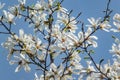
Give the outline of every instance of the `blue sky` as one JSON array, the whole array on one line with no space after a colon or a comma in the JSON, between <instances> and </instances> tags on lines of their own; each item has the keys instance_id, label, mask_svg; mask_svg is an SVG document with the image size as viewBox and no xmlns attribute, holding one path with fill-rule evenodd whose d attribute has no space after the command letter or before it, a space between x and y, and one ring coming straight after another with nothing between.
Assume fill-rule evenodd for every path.
<instances>
[{"instance_id":1,"label":"blue sky","mask_svg":"<svg viewBox=\"0 0 120 80\"><path fill-rule=\"evenodd\" d=\"M104 15L102 11L105 10L106 5L107 1L108 0L65 0L63 3L63 7L68 8L66 9L71 10L72 8L73 12L72 15L76 15L80 12L82 12L82 16L81 14L80 19L81 20L86 24L89 24L87 20L87 18L93 17L97 18L99 17L103 17ZM6 61L7 51L5 49L0 46L0 80L32 80L34 77L34 73L32 73L35 71L34 69L31 71L34 71L29 73L25 73L23 69L18 73L15 73L14 71L16 67L16 65L11 66L11 64L10 66L7 60ZM113 41L115 41L110 37L113 35L119 36L119 35L117 32L116 34L111 32L112 33L108 33L103 31L98 31L96 34L97 37L98 35L98 48L95 49L95 55L92 56L94 57L96 61L98 61L102 58L105 58L105 61L107 61L107 59L111 59L111 56L108 51L111 47ZM110 8L113 9L112 17L115 13L120 13L120 0L112 0L111 5L110 3ZM16 1L18 0L0 0L0 2L2 2L6 3L5 9L8 6L10 6L18 2ZM0 38L0 43L4 41L7 38L6 35L0 35L1 39ZM37 1L35 0L27 0L28 3L30 3L34 1ZM27 32L29 32L28 30Z\"/></svg>"}]
</instances>

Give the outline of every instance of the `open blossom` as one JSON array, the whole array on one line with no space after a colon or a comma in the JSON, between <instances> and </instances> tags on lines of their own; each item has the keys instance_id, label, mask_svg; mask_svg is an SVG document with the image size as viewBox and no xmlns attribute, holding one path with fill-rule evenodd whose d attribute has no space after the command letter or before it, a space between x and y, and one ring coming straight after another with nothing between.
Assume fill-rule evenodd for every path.
<instances>
[{"instance_id":1,"label":"open blossom","mask_svg":"<svg viewBox=\"0 0 120 80\"><path fill-rule=\"evenodd\" d=\"M13 23L13 20L15 16L9 12L8 12L4 10L3 10L5 17L6 21L10 23Z\"/></svg>"},{"instance_id":2,"label":"open blossom","mask_svg":"<svg viewBox=\"0 0 120 80\"><path fill-rule=\"evenodd\" d=\"M116 13L113 17L113 20L115 20L113 23L116 28L112 28L111 31L116 32L120 32L120 14Z\"/></svg>"},{"instance_id":3,"label":"open blossom","mask_svg":"<svg viewBox=\"0 0 120 80\"><path fill-rule=\"evenodd\" d=\"M115 54L120 55L120 41L117 37L115 40L115 43L113 43L112 48L110 51L109 49L110 53L114 53Z\"/></svg>"},{"instance_id":4,"label":"open blossom","mask_svg":"<svg viewBox=\"0 0 120 80\"><path fill-rule=\"evenodd\" d=\"M20 18L22 17L19 15L20 12L18 8L20 7L17 5L10 7L9 10L16 18L16 16Z\"/></svg>"},{"instance_id":5,"label":"open blossom","mask_svg":"<svg viewBox=\"0 0 120 80\"><path fill-rule=\"evenodd\" d=\"M111 26L108 21L105 21L103 22L99 25L100 29L105 30L103 31L109 32L109 30L111 27Z\"/></svg>"},{"instance_id":6,"label":"open blossom","mask_svg":"<svg viewBox=\"0 0 120 80\"><path fill-rule=\"evenodd\" d=\"M91 27L96 29L99 25L100 23L100 18L99 18L95 20L95 18L91 17L92 18L88 18L88 20L90 23L90 25L86 25L87 27Z\"/></svg>"},{"instance_id":7,"label":"open blossom","mask_svg":"<svg viewBox=\"0 0 120 80\"><path fill-rule=\"evenodd\" d=\"M120 23L117 22L113 22L114 26L116 26L116 28L112 28L111 31L113 31L113 32L120 32ZM118 28L116 29L116 28Z\"/></svg>"},{"instance_id":8,"label":"open blossom","mask_svg":"<svg viewBox=\"0 0 120 80\"><path fill-rule=\"evenodd\" d=\"M83 40L86 39L87 44L85 45L87 46L89 44L93 45L93 47L97 47L97 42L93 40L97 40L98 38L96 36L90 35L92 33L92 29L89 27L87 31L86 31L84 35L83 32L79 32L78 35L78 37L71 33L67 35L69 39L70 38L72 41L73 42L75 43L73 44L77 46L82 45L80 44L85 41ZM84 37L85 35L85 38Z\"/></svg>"},{"instance_id":9,"label":"open blossom","mask_svg":"<svg viewBox=\"0 0 120 80\"><path fill-rule=\"evenodd\" d=\"M19 40L22 41L24 48L28 49L26 48L31 49L33 46L34 48L34 44L35 42L33 40L31 35L28 35L24 33L23 29L20 29L19 32Z\"/></svg>"},{"instance_id":10,"label":"open blossom","mask_svg":"<svg viewBox=\"0 0 120 80\"><path fill-rule=\"evenodd\" d=\"M60 80L60 79L62 76L64 69L63 65L61 64L58 68L53 62L50 66L50 71L47 72L46 77L51 80L55 79L56 80Z\"/></svg>"},{"instance_id":11,"label":"open blossom","mask_svg":"<svg viewBox=\"0 0 120 80\"><path fill-rule=\"evenodd\" d=\"M0 44L5 48L9 50L9 55L8 53L7 59L9 60L13 54L13 50L15 46L17 43L13 36L9 37L8 37L7 41L3 42L5 43Z\"/></svg>"},{"instance_id":12,"label":"open blossom","mask_svg":"<svg viewBox=\"0 0 120 80\"><path fill-rule=\"evenodd\" d=\"M92 45L93 47L97 47L98 46L96 41L93 41L98 39L96 36L90 35L92 33L92 29L89 27L87 31L84 33L86 34L81 33L81 36L84 36L85 35L85 38L87 43Z\"/></svg>"},{"instance_id":13,"label":"open blossom","mask_svg":"<svg viewBox=\"0 0 120 80\"><path fill-rule=\"evenodd\" d=\"M1 44L1 45L9 50L11 50L15 45L16 44L17 44L13 37L8 37L7 41Z\"/></svg>"},{"instance_id":14,"label":"open blossom","mask_svg":"<svg viewBox=\"0 0 120 80\"><path fill-rule=\"evenodd\" d=\"M57 16L58 20L57 21L58 24L66 26L65 27L65 29L70 31L71 32L75 33L75 32L77 28L77 24L76 26L77 22L75 19L74 21L75 17L69 17L68 14L63 13L59 14L58 12Z\"/></svg>"},{"instance_id":15,"label":"open blossom","mask_svg":"<svg viewBox=\"0 0 120 80\"><path fill-rule=\"evenodd\" d=\"M92 17L93 18L88 18L88 22L89 21L91 25L86 25L86 26L96 29L97 27L101 27L99 28L105 31L108 32L110 31L108 30L112 27L111 26L108 21L105 21L101 23L101 22L100 18L96 19L96 20Z\"/></svg>"},{"instance_id":16,"label":"open blossom","mask_svg":"<svg viewBox=\"0 0 120 80\"><path fill-rule=\"evenodd\" d=\"M67 36L74 44L72 45L76 46L80 46L80 45L84 46L80 43L82 43L84 39L83 34L82 32L79 32L77 37L75 34L71 33L70 32Z\"/></svg>"},{"instance_id":17,"label":"open blossom","mask_svg":"<svg viewBox=\"0 0 120 80\"><path fill-rule=\"evenodd\" d=\"M15 56L13 57L17 60L11 60L10 63L11 65L16 64L18 64L17 69L16 67L15 72L21 71L19 70L23 67L26 72L28 72L32 69L29 67L29 60L24 56L26 55L20 54L20 56Z\"/></svg>"},{"instance_id":18,"label":"open blossom","mask_svg":"<svg viewBox=\"0 0 120 80\"><path fill-rule=\"evenodd\" d=\"M97 40L98 38L96 36L89 36L92 33L92 29L91 28L88 28L87 32L85 33L85 38L87 38L87 40L86 40L88 42L88 44L92 44L93 45L93 47L97 47L97 42L93 40ZM84 34L83 34L84 35ZM89 36L89 37L88 36ZM87 37L88 37L88 38Z\"/></svg>"},{"instance_id":19,"label":"open blossom","mask_svg":"<svg viewBox=\"0 0 120 80\"><path fill-rule=\"evenodd\" d=\"M33 23L29 25L31 26L34 26L35 31L39 30L42 31L44 30L42 29L46 29L46 27L44 23L46 20L47 22L47 17L46 19L47 14L45 13L39 12L41 13L35 14L34 15L32 18L34 22L34 25Z\"/></svg>"}]
</instances>

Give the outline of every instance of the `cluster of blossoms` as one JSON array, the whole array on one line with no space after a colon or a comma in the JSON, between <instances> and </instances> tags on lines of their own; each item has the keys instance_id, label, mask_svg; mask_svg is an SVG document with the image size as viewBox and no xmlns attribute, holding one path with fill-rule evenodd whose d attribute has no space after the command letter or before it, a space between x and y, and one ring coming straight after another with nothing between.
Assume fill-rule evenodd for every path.
<instances>
[{"instance_id":1,"label":"cluster of blossoms","mask_svg":"<svg viewBox=\"0 0 120 80\"><path fill-rule=\"evenodd\" d=\"M30 64L34 64L37 68L43 74L37 75L39 74L35 73L35 79L33 80L72 80L76 79L81 80L85 79L88 80L99 80L103 79L114 80L119 80L120 78L120 46L120 40L117 38L115 38L115 42L112 46L111 53L114 53L113 58L113 65L112 63L111 65L109 60L107 64L101 65L102 61L102 59L100 63L100 64L95 63L95 62L91 55L92 51L88 49L91 47L96 48L98 45L96 41L99 38L93 34L98 30L103 30L107 32L113 31L114 32L119 32L120 30L120 14L115 14L113 18L115 20L113 23L117 28L118 29L111 28L111 26L106 18L103 21L101 18L95 19L92 17L88 19L88 20L90 24L85 28L83 24L81 27L81 31L77 32L79 21L77 21L77 20L80 15L80 14L76 17L71 17L72 10L70 13L66 8L65 8L61 5L63 1L63 0L60 2L56 0L49 0L47 1L43 0L37 1L37 3L32 6L26 6L26 0L18 0L19 4L11 7L10 6L9 11L3 10L3 14L0 18L0 26L6 30L6 32L0 32L1 33L10 35L7 39L2 45L4 48L8 49L9 53L7 58L11 65L12 64L18 64L17 69L16 67L15 72L18 72L23 67L26 72L29 72L31 69ZM19 35L11 30L12 25L16 25L16 19L21 19L21 17L25 19L25 21L29 23L28 27L33 27L34 29L34 33L40 35L40 37L35 36L31 34L26 34L23 29L19 29ZM81 64L81 60L80 53L84 52L89 56L90 60L90 61L85 62L87 63L87 67L86 67ZM0 3L0 9L2 9L3 8L5 4ZM13 57L12 59L11 61L11 57ZM9 24L9 26L6 25Z\"/></svg>"}]
</instances>

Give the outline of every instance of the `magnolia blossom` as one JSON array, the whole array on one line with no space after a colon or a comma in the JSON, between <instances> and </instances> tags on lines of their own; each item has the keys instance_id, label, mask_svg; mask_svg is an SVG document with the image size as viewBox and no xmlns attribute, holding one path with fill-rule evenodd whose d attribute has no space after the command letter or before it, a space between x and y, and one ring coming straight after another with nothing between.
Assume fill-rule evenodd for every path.
<instances>
[{"instance_id":1,"label":"magnolia blossom","mask_svg":"<svg viewBox=\"0 0 120 80\"><path fill-rule=\"evenodd\" d=\"M111 26L108 21L105 21L101 23L101 22L100 18L96 19L96 21L93 17L89 19L88 17L88 21L89 21L91 25L87 25L85 26L91 27L95 29L98 27L100 27L100 29L105 30L103 31L109 32L109 30L111 27Z\"/></svg>"},{"instance_id":2,"label":"magnolia blossom","mask_svg":"<svg viewBox=\"0 0 120 80\"><path fill-rule=\"evenodd\" d=\"M33 47L34 47L34 43L35 43L33 40L31 35L24 34L24 33L23 29L20 29L19 32L19 39L22 43L20 44L23 44L24 48L28 48L29 49Z\"/></svg>"},{"instance_id":3,"label":"magnolia blossom","mask_svg":"<svg viewBox=\"0 0 120 80\"><path fill-rule=\"evenodd\" d=\"M17 44L13 37L8 37L8 38L6 42L1 44L1 45L9 50L12 50L10 49L14 48L15 44Z\"/></svg>"},{"instance_id":4,"label":"magnolia blossom","mask_svg":"<svg viewBox=\"0 0 120 80\"><path fill-rule=\"evenodd\" d=\"M90 25L86 25L86 26L91 27L96 29L99 25L100 23L100 18L99 18L95 20L95 18L91 17L92 18L88 18L88 20L90 23Z\"/></svg>"},{"instance_id":5,"label":"magnolia blossom","mask_svg":"<svg viewBox=\"0 0 120 80\"><path fill-rule=\"evenodd\" d=\"M34 22L35 23L32 23L28 26L34 26L35 31L39 30L42 31L43 31L44 27L46 30L45 25L45 23L44 22L48 20L46 18L47 14L40 12L42 13L34 14L34 16L32 18Z\"/></svg>"},{"instance_id":6,"label":"magnolia blossom","mask_svg":"<svg viewBox=\"0 0 120 80\"><path fill-rule=\"evenodd\" d=\"M9 55L8 53L7 59L9 60L13 54L14 51L13 50L15 46L17 43L14 39L14 37L10 36L12 37L8 37L7 41L1 44L3 47L9 50Z\"/></svg>"},{"instance_id":7,"label":"magnolia blossom","mask_svg":"<svg viewBox=\"0 0 120 80\"><path fill-rule=\"evenodd\" d=\"M113 45L112 45L112 49L108 51L110 51L110 53L114 53L120 55L120 40L118 38L115 39L115 43L113 43ZM116 44L115 44L116 43Z\"/></svg>"},{"instance_id":8,"label":"magnolia blossom","mask_svg":"<svg viewBox=\"0 0 120 80\"><path fill-rule=\"evenodd\" d=\"M58 68L53 62L50 66L50 70L46 75L48 79L54 80L55 79L60 80L61 75L62 76L64 70L64 66L63 68L62 63Z\"/></svg>"},{"instance_id":9,"label":"magnolia blossom","mask_svg":"<svg viewBox=\"0 0 120 80\"><path fill-rule=\"evenodd\" d=\"M74 44L71 40L67 37L68 33L66 33L62 32L64 33L59 33L58 37L55 42L55 44L58 46L54 49L64 51L68 49L71 49ZM53 48L52 47L52 49L53 49Z\"/></svg>"},{"instance_id":10,"label":"magnolia blossom","mask_svg":"<svg viewBox=\"0 0 120 80\"><path fill-rule=\"evenodd\" d=\"M29 64L29 60L25 57L25 55L22 54L20 54L20 57L17 56L14 56L14 57L16 60L11 60L10 63L12 66L13 64L18 64L18 67L15 69L15 72L17 72L20 71L21 68L24 67L24 69L26 72L29 72L31 69L28 64ZM18 61L17 61L18 60Z\"/></svg>"},{"instance_id":11,"label":"magnolia blossom","mask_svg":"<svg viewBox=\"0 0 120 80\"><path fill-rule=\"evenodd\" d=\"M100 29L105 30L103 31L109 32L109 30L111 27L111 26L108 21L105 21L103 22L99 25Z\"/></svg>"},{"instance_id":12,"label":"magnolia blossom","mask_svg":"<svg viewBox=\"0 0 120 80\"><path fill-rule=\"evenodd\" d=\"M10 7L9 10L16 18L16 16L20 18L22 17L19 15L20 12L18 8L20 7L17 5Z\"/></svg>"},{"instance_id":13,"label":"magnolia blossom","mask_svg":"<svg viewBox=\"0 0 120 80\"><path fill-rule=\"evenodd\" d=\"M113 17L113 20L116 20L113 22L114 26L118 27L116 28L118 29L112 28L111 31L116 32L120 32L120 14L116 13Z\"/></svg>"},{"instance_id":14,"label":"magnolia blossom","mask_svg":"<svg viewBox=\"0 0 120 80\"><path fill-rule=\"evenodd\" d=\"M86 39L86 42L89 43L85 45L87 46L89 44L90 45L94 45L92 46L96 48L97 46L97 42L93 40L95 40L99 39L95 36L90 35L92 36L89 35L92 33L92 29L89 27L87 31L84 33L86 34L81 33L81 36L83 36L85 35L85 39L84 37L83 37L84 39L82 40Z\"/></svg>"},{"instance_id":15,"label":"magnolia blossom","mask_svg":"<svg viewBox=\"0 0 120 80\"><path fill-rule=\"evenodd\" d=\"M57 17L58 18L57 23L61 24L59 25L64 25L66 30L70 30L68 31L75 33L76 28L77 30L77 24L76 26L77 22L75 19L75 17L71 17L69 18L68 14L63 13L59 14L58 12Z\"/></svg>"},{"instance_id":16,"label":"magnolia blossom","mask_svg":"<svg viewBox=\"0 0 120 80\"><path fill-rule=\"evenodd\" d=\"M90 36L91 32L92 34L92 29L89 27L87 31L86 31L84 35L83 32L79 32L78 35L78 37L71 33L67 35L68 37L68 39L69 37L71 41L72 39L72 43L73 41L75 46L80 46L80 45L84 46L83 43L86 38L86 42L89 43L85 45L87 46L88 44L92 44L94 46L92 47L97 47L97 42L93 40L95 39L95 40L99 39L95 36ZM81 45L81 43L82 43L82 44Z\"/></svg>"},{"instance_id":17,"label":"magnolia blossom","mask_svg":"<svg viewBox=\"0 0 120 80\"><path fill-rule=\"evenodd\" d=\"M5 17L7 22L12 23L13 23L14 15L9 12L8 12L5 10L3 10Z\"/></svg>"}]
</instances>

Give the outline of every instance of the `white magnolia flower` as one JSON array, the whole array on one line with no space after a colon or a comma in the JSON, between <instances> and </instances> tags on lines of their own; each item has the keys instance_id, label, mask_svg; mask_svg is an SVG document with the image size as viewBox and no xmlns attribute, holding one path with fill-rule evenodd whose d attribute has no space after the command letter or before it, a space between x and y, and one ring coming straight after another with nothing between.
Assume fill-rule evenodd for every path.
<instances>
[{"instance_id":1,"label":"white magnolia flower","mask_svg":"<svg viewBox=\"0 0 120 80\"><path fill-rule=\"evenodd\" d=\"M110 51L109 49L110 53L114 53L115 54L120 55L120 41L117 37L115 40L115 43L113 43L112 48Z\"/></svg>"},{"instance_id":2,"label":"white magnolia flower","mask_svg":"<svg viewBox=\"0 0 120 80\"><path fill-rule=\"evenodd\" d=\"M1 45L9 50L11 50L13 47L14 49L14 47L16 43L17 42L13 39L15 38L9 37L8 37L7 41L1 44Z\"/></svg>"},{"instance_id":3,"label":"white magnolia flower","mask_svg":"<svg viewBox=\"0 0 120 80\"><path fill-rule=\"evenodd\" d=\"M0 1L0 9L2 9L5 5L5 3L1 3Z\"/></svg>"},{"instance_id":4,"label":"white magnolia flower","mask_svg":"<svg viewBox=\"0 0 120 80\"><path fill-rule=\"evenodd\" d=\"M92 44L93 45L93 47L97 47L97 42L93 40L94 39L97 40L98 39L96 36L89 36L92 33L92 29L91 28L88 28L87 32L85 34L86 39L88 37L87 42L88 42L88 44ZM88 37L89 36L89 37Z\"/></svg>"},{"instance_id":5,"label":"white magnolia flower","mask_svg":"<svg viewBox=\"0 0 120 80\"><path fill-rule=\"evenodd\" d=\"M103 31L109 32L108 28L109 30L111 27L111 26L108 21L105 21L101 23L101 22L100 18L96 19L96 21L93 17L87 20L89 21L91 25L87 25L85 26L91 27L95 29L98 27L100 27L100 29L105 30Z\"/></svg>"},{"instance_id":6,"label":"white magnolia flower","mask_svg":"<svg viewBox=\"0 0 120 80\"><path fill-rule=\"evenodd\" d=\"M63 65L61 64L58 68L53 62L50 66L50 71L47 71L49 72L45 75L51 79L49 80L55 79L56 80L60 80L60 79L62 76L64 69ZM49 76L54 76L52 77Z\"/></svg>"},{"instance_id":7,"label":"white magnolia flower","mask_svg":"<svg viewBox=\"0 0 120 80\"><path fill-rule=\"evenodd\" d=\"M92 29L89 27L87 31L86 30L85 34L81 33L82 36L86 35L85 36L85 40L86 38L87 43L92 45L94 45L92 46L96 48L98 46L96 41L93 41L99 39L95 36L90 35L92 36L89 35L92 33Z\"/></svg>"},{"instance_id":8,"label":"white magnolia flower","mask_svg":"<svg viewBox=\"0 0 120 80\"><path fill-rule=\"evenodd\" d=\"M59 12L57 15L58 20L57 21L58 24L66 26L65 27L65 29L70 31L71 32L75 33L75 30L78 29L76 24L77 22L75 19L75 17L69 17L67 14L63 13L60 14Z\"/></svg>"},{"instance_id":9,"label":"white magnolia flower","mask_svg":"<svg viewBox=\"0 0 120 80\"><path fill-rule=\"evenodd\" d=\"M35 48L35 43L32 38L34 38L30 35L28 35L24 33L23 29L20 29L19 32L19 40L23 42L22 43L24 47L24 49L28 50L26 49L31 50L34 46Z\"/></svg>"},{"instance_id":10,"label":"white magnolia flower","mask_svg":"<svg viewBox=\"0 0 120 80\"><path fill-rule=\"evenodd\" d=\"M38 14L34 14L32 17L34 23L32 23L29 25L30 27L33 26L36 32L37 30L44 31L42 30L47 28L46 27L45 21L47 21L47 17L46 19L47 14L45 13L39 12ZM47 26L48 26L48 25L47 24Z\"/></svg>"},{"instance_id":11,"label":"white magnolia flower","mask_svg":"<svg viewBox=\"0 0 120 80\"><path fill-rule=\"evenodd\" d=\"M29 60L24 56L26 55L20 54L20 56L15 56L13 57L17 60L11 60L10 63L11 65L16 64L18 64L17 69L16 67L15 72L19 72L22 67L23 67L26 72L28 72L32 69L29 67Z\"/></svg>"},{"instance_id":12,"label":"white magnolia flower","mask_svg":"<svg viewBox=\"0 0 120 80\"><path fill-rule=\"evenodd\" d=\"M113 32L120 32L120 14L117 13L113 16L113 20L115 20L113 23L116 28L112 28L111 31L113 31ZM118 28L116 29L116 28Z\"/></svg>"},{"instance_id":13,"label":"white magnolia flower","mask_svg":"<svg viewBox=\"0 0 120 80\"><path fill-rule=\"evenodd\" d=\"M96 29L99 25L100 23L100 18L99 18L95 20L95 18L91 17L92 18L88 18L88 20L90 23L90 25L86 25L87 27L91 27Z\"/></svg>"},{"instance_id":14,"label":"white magnolia flower","mask_svg":"<svg viewBox=\"0 0 120 80\"><path fill-rule=\"evenodd\" d=\"M21 18L21 15L19 15L20 12L18 8L20 7L17 5L10 7L9 10L16 18L16 16L20 18Z\"/></svg>"},{"instance_id":15,"label":"white magnolia flower","mask_svg":"<svg viewBox=\"0 0 120 80\"><path fill-rule=\"evenodd\" d=\"M116 32L120 32L120 23L116 22L113 22L113 23L117 28L118 29L112 28L111 31Z\"/></svg>"},{"instance_id":16,"label":"white magnolia flower","mask_svg":"<svg viewBox=\"0 0 120 80\"><path fill-rule=\"evenodd\" d=\"M92 65L92 61L87 61L87 68L84 69L80 72L85 72L89 74L92 72L96 72L96 70L94 66Z\"/></svg>"},{"instance_id":17,"label":"white magnolia flower","mask_svg":"<svg viewBox=\"0 0 120 80\"><path fill-rule=\"evenodd\" d=\"M74 51L71 56L70 59L71 60L72 60L79 63L81 60L81 59L78 52L76 51Z\"/></svg>"},{"instance_id":18,"label":"white magnolia flower","mask_svg":"<svg viewBox=\"0 0 120 80\"><path fill-rule=\"evenodd\" d=\"M93 45L93 47L97 47L97 42L93 40L95 40L99 39L95 36L90 35L92 36L89 35L92 33L92 29L89 27L87 31L86 31L84 35L83 32L79 32L78 35L78 37L76 36L72 33L67 34L68 37L71 41L72 39L73 45L77 46L81 45L84 46L84 45L80 43L84 42L85 39L86 41L87 43ZM85 35L85 38L84 37ZM87 46L87 45L86 44L86 46Z\"/></svg>"},{"instance_id":19,"label":"white magnolia flower","mask_svg":"<svg viewBox=\"0 0 120 80\"><path fill-rule=\"evenodd\" d=\"M7 22L12 23L13 23L13 20L15 16L9 12L8 12L4 10L3 11L3 12L5 16Z\"/></svg>"},{"instance_id":20,"label":"white magnolia flower","mask_svg":"<svg viewBox=\"0 0 120 80\"><path fill-rule=\"evenodd\" d=\"M111 69L110 74L111 72L111 78L112 76L113 80L119 80L120 78L120 56L118 56L118 57L113 59L113 65L111 65Z\"/></svg>"},{"instance_id":21,"label":"white magnolia flower","mask_svg":"<svg viewBox=\"0 0 120 80\"><path fill-rule=\"evenodd\" d=\"M83 33L81 32L79 32L77 37L75 34L71 33L67 34L67 36L74 44L72 45L77 46L83 45L81 43L83 42L84 38L83 37Z\"/></svg>"},{"instance_id":22,"label":"white magnolia flower","mask_svg":"<svg viewBox=\"0 0 120 80\"><path fill-rule=\"evenodd\" d=\"M103 22L99 25L100 29L105 30L103 31L109 32L109 30L111 27L111 26L108 21L105 21Z\"/></svg>"},{"instance_id":23,"label":"white magnolia flower","mask_svg":"<svg viewBox=\"0 0 120 80\"><path fill-rule=\"evenodd\" d=\"M1 44L3 47L9 50L9 55L8 53L7 59L9 60L13 54L14 50L13 50L15 46L17 43L13 36L9 37L8 37L7 41Z\"/></svg>"},{"instance_id":24,"label":"white magnolia flower","mask_svg":"<svg viewBox=\"0 0 120 80\"><path fill-rule=\"evenodd\" d=\"M57 47L55 49L62 51L65 51L67 49L71 49L74 44L70 39L70 38L67 37L68 33L66 33L62 32L64 33L59 33L58 37L55 42ZM53 46L52 45L52 47L53 47Z\"/></svg>"},{"instance_id":25,"label":"white magnolia flower","mask_svg":"<svg viewBox=\"0 0 120 80\"><path fill-rule=\"evenodd\" d=\"M55 38L57 38L62 34L60 30L60 25L58 24L54 24L56 25L53 25L51 37L52 36Z\"/></svg>"}]
</instances>

